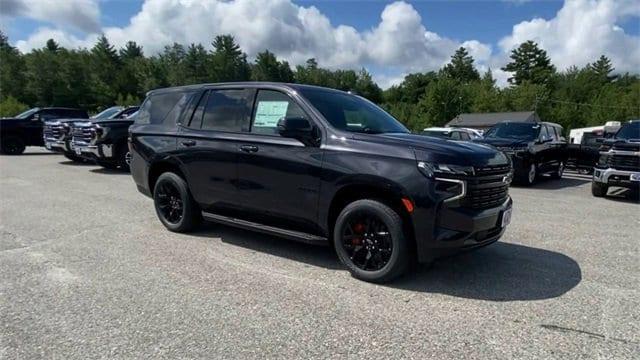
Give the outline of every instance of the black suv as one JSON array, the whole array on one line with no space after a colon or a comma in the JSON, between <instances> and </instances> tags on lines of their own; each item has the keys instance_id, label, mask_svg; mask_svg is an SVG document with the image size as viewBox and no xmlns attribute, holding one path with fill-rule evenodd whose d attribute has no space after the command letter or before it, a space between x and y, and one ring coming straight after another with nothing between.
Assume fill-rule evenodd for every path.
<instances>
[{"instance_id":1,"label":"black suv","mask_svg":"<svg viewBox=\"0 0 640 360\"><path fill-rule=\"evenodd\" d=\"M614 186L628 188L637 196L640 191L640 120L635 120L627 123L622 126L613 139L605 139L600 149L600 157L594 169L592 184L592 193L594 196L601 197L607 194L609 186Z\"/></svg>"},{"instance_id":2,"label":"black suv","mask_svg":"<svg viewBox=\"0 0 640 360\"><path fill-rule=\"evenodd\" d=\"M525 185L533 185L540 174L550 174L553 178L560 179L563 174L567 158L566 148L567 142L562 136L562 127L557 124L545 122L533 123L511 122L502 122L495 125L486 132L483 139L474 140L477 142L492 145L511 157L514 170L514 180Z\"/></svg>"},{"instance_id":3,"label":"black suv","mask_svg":"<svg viewBox=\"0 0 640 360\"><path fill-rule=\"evenodd\" d=\"M71 146L76 155L88 160L96 162L99 165L111 169L121 168L123 170L128 171L129 167L129 153L127 144L128 128L133 122L132 116L138 111L139 107L133 105L132 107L120 108L110 115L106 117L97 116L86 121L74 122L71 131Z\"/></svg>"},{"instance_id":4,"label":"black suv","mask_svg":"<svg viewBox=\"0 0 640 360\"><path fill-rule=\"evenodd\" d=\"M0 149L3 153L13 155L22 154L27 146L44 146L43 135L43 131L44 123L48 121L63 118L88 118L88 114L85 110L69 108L34 108L26 111L12 118L4 118L0 119Z\"/></svg>"},{"instance_id":5,"label":"black suv","mask_svg":"<svg viewBox=\"0 0 640 360\"><path fill-rule=\"evenodd\" d=\"M469 249L491 244L500 238L511 218L512 201L507 193L512 171L509 159L501 152L489 146L414 135L382 109L365 99L349 93L319 87L274 83L236 83L202 85L156 90L149 93L130 129L131 173L139 191L154 198L156 214L167 229L178 232L189 231L203 219L318 244L332 243L339 258L356 278L383 283L403 273L414 259L425 262L460 249Z\"/></svg>"}]
</instances>

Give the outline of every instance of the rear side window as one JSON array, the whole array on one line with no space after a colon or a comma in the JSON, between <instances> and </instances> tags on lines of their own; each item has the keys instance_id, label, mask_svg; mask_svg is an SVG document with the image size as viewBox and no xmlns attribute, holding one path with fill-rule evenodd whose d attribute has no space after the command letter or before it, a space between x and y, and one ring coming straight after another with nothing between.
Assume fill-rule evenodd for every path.
<instances>
[{"instance_id":1,"label":"rear side window","mask_svg":"<svg viewBox=\"0 0 640 360\"><path fill-rule=\"evenodd\" d=\"M549 134L549 130L547 126L546 125L541 127L540 139L542 140L546 140L551 139L551 135Z\"/></svg>"},{"instance_id":2,"label":"rear side window","mask_svg":"<svg viewBox=\"0 0 640 360\"><path fill-rule=\"evenodd\" d=\"M211 90L206 99L206 103L202 120L202 129L211 130L233 132L240 132L249 128L249 122L253 101L253 97L254 91L249 89L229 89L227 90ZM197 110L193 117L197 116Z\"/></svg>"},{"instance_id":3,"label":"rear side window","mask_svg":"<svg viewBox=\"0 0 640 360\"><path fill-rule=\"evenodd\" d=\"M176 91L175 92L171 92L149 95L140 109L135 121L136 124L175 125L185 107L189 100L192 93L188 93Z\"/></svg>"},{"instance_id":4,"label":"rear side window","mask_svg":"<svg viewBox=\"0 0 640 360\"><path fill-rule=\"evenodd\" d=\"M462 140L466 141L471 139L469 134L465 132L460 132L460 136L461 140Z\"/></svg>"},{"instance_id":5,"label":"rear side window","mask_svg":"<svg viewBox=\"0 0 640 360\"><path fill-rule=\"evenodd\" d=\"M278 121L284 117L305 117L304 111L287 95L281 92L272 90L259 90L256 100L255 110L252 121L251 132L253 133L278 136L277 125Z\"/></svg>"},{"instance_id":6,"label":"rear side window","mask_svg":"<svg viewBox=\"0 0 640 360\"><path fill-rule=\"evenodd\" d=\"M457 131L453 131L451 134L451 139L455 140L459 140L461 139L460 134L461 133Z\"/></svg>"}]
</instances>

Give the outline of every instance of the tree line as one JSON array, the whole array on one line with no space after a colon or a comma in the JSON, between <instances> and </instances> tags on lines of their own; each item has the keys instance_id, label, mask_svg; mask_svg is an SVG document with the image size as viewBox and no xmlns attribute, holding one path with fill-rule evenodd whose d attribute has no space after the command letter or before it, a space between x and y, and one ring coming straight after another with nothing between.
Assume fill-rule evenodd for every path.
<instances>
[{"instance_id":1,"label":"tree line","mask_svg":"<svg viewBox=\"0 0 640 360\"><path fill-rule=\"evenodd\" d=\"M8 38L0 31L0 116L10 116L32 106L61 106L82 107L95 112L113 104L126 105L139 104L147 91L157 88L207 82L258 81L290 82L323 86L357 93L382 106L411 129L418 130L430 126L441 126L459 114L470 112L537 111L543 120L560 123L565 129L602 124L606 121L640 118L640 78L634 74L617 74L610 60L604 55L582 68L573 67L558 73L545 51L532 41L527 41L511 52L511 61L502 69L512 74L507 88L498 88L490 70L481 75L475 67L474 60L463 46L454 52L450 62L438 71L408 74L400 84L383 91L366 70L332 70L320 67L316 59L308 59L304 65L291 66L287 61L279 59L269 50L259 53L251 62L231 35L219 35L213 39L210 50L199 44L184 45L176 43L166 46L158 55L146 56L141 46L131 41L118 50L102 35L91 49L66 49L50 38L43 47L23 54L10 44Z\"/></svg>"}]
</instances>

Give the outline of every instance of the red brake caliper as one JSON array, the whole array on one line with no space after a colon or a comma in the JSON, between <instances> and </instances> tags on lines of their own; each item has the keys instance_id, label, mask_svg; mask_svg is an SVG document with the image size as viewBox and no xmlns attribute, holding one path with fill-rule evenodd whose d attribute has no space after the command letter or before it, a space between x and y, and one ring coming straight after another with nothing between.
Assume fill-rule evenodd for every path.
<instances>
[{"instance_id":1,"label":"red brake caliper","mask_svg":"<svg viewBox=\"0 0 640 360\"><path fill-rule=\"evenodd\" d=\"M352 243L354 246L357 245L361 245L363 240L361 235L364 231L364 224L360 223L357 223L353 228L355 233L352 239Z\"/></svg>"}]
</instances>

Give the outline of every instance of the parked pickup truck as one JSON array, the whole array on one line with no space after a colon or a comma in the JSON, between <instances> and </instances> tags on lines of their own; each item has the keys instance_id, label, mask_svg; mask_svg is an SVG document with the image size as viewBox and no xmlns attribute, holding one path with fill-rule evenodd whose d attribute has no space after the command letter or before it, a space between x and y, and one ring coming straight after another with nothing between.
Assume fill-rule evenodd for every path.
<instances>
[{"instance_id":1,"label":"parked pickup truck","mask_svg":"<svg viewBox=\"0 0 640 360\"><path fill-rule=\"evenodd\" d=\"M74 122L71 132L71 145L76 155L95 162L99 165L109 169L115 169L119 168L126 171L129 171L129 151L127 145L128 128L133 122L132 115L137 112L139 107L135 106L122 109L115 115L106 119L96 118L80 122Z\"/></svg>"},{"instance_id":2,"label":"parked pickup truck","mask_svg":"<svg viewBox=\"0 0 640 360\"><path fill-rule=\"evenodd\" d=\"M80 156L73 150L71 140L71 133L74 122L86 122L87 118L74 118L66 119L62 118L44 122L43 135L45 147L49 150L55 152L63 153L65 157L73 161L79 162L86 161L86 158ZM113 106L91 117L90 119L98 120L107 119L114 119L126 117L128 113L127 109L120 106Z\"/></svg>"},{"instance_id":3,"label":"parked pickup truck","mask_svg":"<svg viewBox=\"0 0 640 360\"><path fill-rule=\"evenodd\" d=\"M600 148L600 157L594 169L592 184L592 194L597 197L601 197L606 195L610 186L622 187L630 189L636 196L640 191L640 120L633 120L623 125L613 139L606 139Z\"/></svg>"},{"instance_id":4,"label":"parked pickup truck","mask_svg":"<svg viewBox=\"0 0 640 360\"><path fill-rule=\"evenodd\" d=\"M27 146L44 146L43 133L44 123L48 121L63 118L81 118L88 119L87 111L79 109L50 107L48 108L33 108L11 118L4 118L0 119L0 149L2 153L10 155L18 155L23 153Z\"/></svg>"},{"instance_id":5,"label":"parked pickup truck","mask_svg":"<svg viewBox=\"0 0 640 360\"><path fill-rule=\"evenodd\" d=\"M581 171L591 174L600 156L599 150L604 140L604 133L600 130L589 132L582 134L580 143L567 144L567 168L575 169Z\"/></svg>"}]
</instances>

